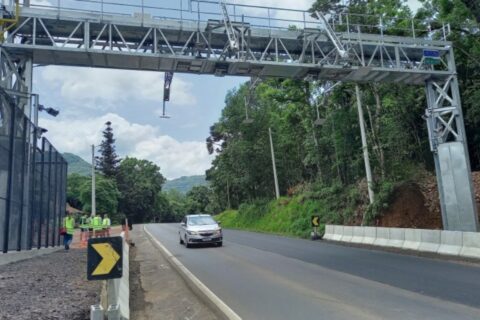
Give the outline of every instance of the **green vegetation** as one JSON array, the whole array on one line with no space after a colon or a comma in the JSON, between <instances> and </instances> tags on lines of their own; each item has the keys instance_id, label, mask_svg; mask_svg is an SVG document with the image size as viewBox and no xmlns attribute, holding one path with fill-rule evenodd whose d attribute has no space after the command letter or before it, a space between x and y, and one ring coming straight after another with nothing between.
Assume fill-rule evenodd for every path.
<instances>
[{"instance_id":1,"label":"green vegetation","mask_svg":"<svg viewBox=\"0 0 480 320\"><path fill-rule=\"evenodd\" d=\"M198 186L208 186L205 175L199 175L195 176L186 176L171 180L167 180L163 186L163 190L168 191L173 189L185 194L190 191L193 187Z\"/></svg>"},{"instance_id":2,"label":"green vegetation","mask_svg":"<svg viewBox=\"0 0 480 320\"><path fill-rule=\"evenodd\" d=\"M327 97L323 92L331 83L319 81L309 82L298 80L268 79L263 81L252 90L250 82L231 92L226 96L226 105L218 122L212 125L207 143L210 153L217 156L206 174L221 210L227 210L217 217L224 226L299 236L306 236L310 230L310 216L314 213L320 214L322 223L370 223L387 208L392 198L395 186L409 180L415 181L418 171L434 171L433 157L430 151L426 124L422 117L427 104L424 88L398 84L373 83L360 85L374 182L375 202L369 206L368 200L354 84L344 83L334 88ZM480 170L480 56L479 7L472 1L424 0L425 5L415 16L418 29L432 28L432 39L442 36L441 26L443 22L451 24L452 30L449 40L453 40L466 124L472 170ZM348 12L409 18L415 17L404 1L398 0L348 1ZM281 200L271 201L275 197L268 134L268 128L272 128ZM316 0L311 10L345 10L339 1ZM404 35L405 27L401 19L392 20L386 34ZM245 122L245 101L247 101L248 112L254 123ZM316 125L317 106L322 125Z\"/></svg>"},{"instance_id":3,"label":"green vegetation","mask_svg":"<svg viewBox=\"0 0 480 320\"><path fill-rule=\"evenodd\" d=\"M323 232L325 223L346 223L352 219L361 204L360 194L355 187L342 188L338 183L332 186L321 186L317 184L309 184L298 190L299 194L295 194L290 197L283 197L278 200L266 201L254 201L256 202L241 205L238 210L228 210L214 217L223 227L273 233L291 236L307 238L312 230L311 223L311 215L319 215L321 218L321 226L319 231Z\"/></svg>"},{"instance_id":4,"label":"green vegetation","mask_svg":"<svg viewBox=\"0 0 480 320\"><path fill-rule=\"evenodd\" d=\"M91 169L92 171L91 165L80 157L74 154L68 153L64 153L63 156L67 162L68 164L68 174L77 174L83 176L91 176Z\"/></svg>"}]
</instances>

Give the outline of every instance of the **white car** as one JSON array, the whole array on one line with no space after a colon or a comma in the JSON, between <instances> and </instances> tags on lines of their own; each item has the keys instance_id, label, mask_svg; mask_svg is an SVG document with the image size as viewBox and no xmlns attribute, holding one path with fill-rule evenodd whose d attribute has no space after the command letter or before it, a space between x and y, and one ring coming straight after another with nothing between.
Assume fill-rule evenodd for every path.
<instances>
[{"instance_id":1,"label":"white car","mask_svg":"<svg viewBox=\"0 0 480 320\"><path fill-rule=\"evenodd\" d=\"M180 244L184 244L188 248L194 244L209 243L213 243L221 247L223 243L223 237L222 230L218 223L209 215L205 214L197 214L195 215L188 215L184 217L180 224L179 234L180 240Z\"/></svg>"}]
</instances>

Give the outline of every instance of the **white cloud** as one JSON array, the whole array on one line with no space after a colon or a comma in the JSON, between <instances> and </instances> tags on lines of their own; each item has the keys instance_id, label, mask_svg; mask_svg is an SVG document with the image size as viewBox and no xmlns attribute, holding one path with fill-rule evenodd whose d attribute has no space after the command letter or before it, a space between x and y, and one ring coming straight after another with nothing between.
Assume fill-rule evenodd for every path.
<instances>
[{"instance_id":1,"label":"white cloud","mask_svg":"<svg viewBox=\"0 0 480 320\"><path fill-rule=\"evenodd\" d=\"M108 113L102 116L89 119L41 119L40 125L48 129L47 137L60 152L68 152L76 154L87 160L91 158L91 145L100 143L105 122L112 121L116 141L117 151L121 157L130 156L150 160L160 166L162 174L170 179L185 176L202 174L210 167L212 158L208 153L204 141L193 141L181 142L169 136L161 134L158 128L148 125L143 125L129 122L117 114Z\"/></svg>"},{"instance_id":2,"label":"white cloud","mask_svg":"<svg viewBox=\"0 0 480 320\"><path fill-rule=\"evenodd\" d=\"M163 101L163 95L164 73L158 72L152 72L124 70L118 70L94 68L82 68L68 67L50 66L41 70L40 79L50 84L59 88L60 94L68 104L87 107L99 110L115 109L120 104L131 103L135 101L148 101L157 103ZM176 75L172 81L171 96L171 103L175 105L191 106L196 104L196 98L190 93L192 85Z\"/></svg>"}]
</instances>

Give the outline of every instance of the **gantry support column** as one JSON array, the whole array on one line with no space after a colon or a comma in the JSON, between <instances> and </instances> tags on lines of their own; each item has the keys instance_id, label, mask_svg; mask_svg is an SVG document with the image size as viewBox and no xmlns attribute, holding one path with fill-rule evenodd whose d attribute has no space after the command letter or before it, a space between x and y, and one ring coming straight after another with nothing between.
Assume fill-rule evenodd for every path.
<instances>
[{"instance_id":1,"label":"gantry support column","mask_svg":"<svg viewBox=\"0 0 480 320\"><path fill-rule=\"evenodd\" d=\"M460 93L456 73L454 57L452 48L448 55L449 70L453 72L451 76L445 83L440 83L430 80L426 82L426 90L428 107L425 114L427 123L431 150L434 156L442 214L443 226L445 230L464 231L471 231L476 232L478 228L478 216L472 184L471 171L463 117L461 107Z\"/></svg>"}]
</instances>

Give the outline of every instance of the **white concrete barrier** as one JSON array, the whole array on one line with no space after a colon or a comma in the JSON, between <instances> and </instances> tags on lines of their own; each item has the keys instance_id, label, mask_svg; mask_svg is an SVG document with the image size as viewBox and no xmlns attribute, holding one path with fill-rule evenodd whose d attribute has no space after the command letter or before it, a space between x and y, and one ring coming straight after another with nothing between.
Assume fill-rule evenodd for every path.
<instances>
[{"instance_id":1,"label":"white concrete barrier","mask_svg":"<svg viewBox=\"0 0 480 320\"><path fill-rule=\"evenodd\" d=\"M462 232L458 231L441 231L441 241L440 246L438 252L439 254L452 255L459 255L462 249L463 239Z\"/></svg>"},{"instance_id":2,"label":"white concrete barrier","mask_svg":"<svg viewBox=\"0 0 480 320\"><path fill-rule=\"evenodd\" d=\"M388 246L389 236L389 228L379 227L377 227L376 234L376 238L373 244L373 245L378 246L384 246L384 247Z\"/></svg>"},{"instance_id":3,"label":"white concrete barrier","mask_svg":"<svg viewBox=\"0 0 480 320\"><path fill-rule=\"evenodd\" d=\"M402 248L405 241L405 229L401 228L390 228L389 231L389 239L386 246L391 247L398 248Z\"/></svg>"},{"instance_id":4,"label":"white concrete barrier","mask_svg":"<svg viewBox=\"0 0 480 320\"><path fill-rule=\"evenodd\" d=\"M117 279L113 279L107 280L107 292L106 301L102 302L102 305L105 305L108 316L116 319L127 320L130 318L129 298L130 298L129 278L129 244L125 240L124 232L122 232L120 236L124 239L123 246L122 277Z\"/></svg>"},{"instance_id":5,"label":"white concrete barrier","mask_svg":"<svg viewBox=\"0 0 480 320\"><path fill-rule=\"evenodd\" d=\"M353 237L353 227L351 226L343 226L343 233L340 241L345 242L351 242L351 241Z\"/></svg>"},{"instance_id":6,"label":"white concrete barrier","mask_svg":"<svg viewBox=\"0 0 480 320\"><path fill-rule=\"evenodd\" d=\"M333 240L334 232L334 226L332 225L326 225L325 228L325 233L323 237L323 239L328 240Z\"/></svg>"},{"instance_id":7,"label":"white concrete barrier","mask_svg":"<svg viewBox=\"0 0 480 320\"><path fill-rule=\"evenodd\" d=\"M364 227L358 226L354 226L353 229L353 236L351 240L351 243L361 243L363 242L364 234Z\"/></svg>"},{"instance_id":8,"label":"white concrete barrier","mask_svg":"<svg viewBox=\"0 0 480 320\"><path fill-rule=\"evenodd\" d=\"M403 245L402 248L408 250L413 250L418 251L419 248L421 243L421 234L423 230L419 229L405 229L405 240Z\"/></svg>"},{"instance_id":9,"label":"white concrete barrier","mask_svg":"<svg viewBox=\"0 0 480 320\"><path fill-rule=\"evenodd\" d=\"M364 235L363 239L362 244L371 245L373 244L376 239L376 227L363 227L364 231Z\"/></svg>"},{"instance_id":10,"label":"white concrete barrier","mask_svg":"<svg viewBox=\"0 0 480 320\"><path fill-rule=\"evenodd\" d=\"M336 241L341 241L341 239L343 235L343 226L339 225L334 225L334 234L331 240Z\"/></svg>"},{"instance_id":11,"label":"white concrete barrier","mask_svg":"<svg viewBox=\"0 0 480 320\"><path fill-rule=\"evenodd\" d=\"M434 253L480 259L480 233L470 232L418 229L398 228L372 227L326 225L326 233L324 238L329 240L378 246L398 248L417 251Z\"/></svg>"},{"instance_id":12,"label":"white concrete barrier","mask_svg":"<svg viewBox=\"0 0 480 320\"><path fill-rule=\"evenodd\" d=\"M468 232L463 232L462 243L462 248L460 252L460 256L480 259L480 233Z\"/></svg>"},{"instance_id":13,"label":"white concrete barrier","mask_svg":"<svg viewBox=\"0 0 480 320\"><path fill-rule=\"evenodd\" d=\"M419 247L418 250L424 252L430 252L437 253L439 249L440 245L441 237L441 231L439 230L422 230L421 233L421 242Z\"/></svg>"}]
</instances>

